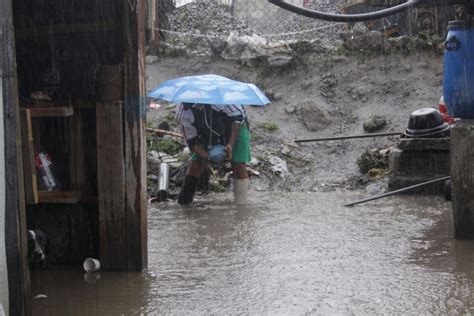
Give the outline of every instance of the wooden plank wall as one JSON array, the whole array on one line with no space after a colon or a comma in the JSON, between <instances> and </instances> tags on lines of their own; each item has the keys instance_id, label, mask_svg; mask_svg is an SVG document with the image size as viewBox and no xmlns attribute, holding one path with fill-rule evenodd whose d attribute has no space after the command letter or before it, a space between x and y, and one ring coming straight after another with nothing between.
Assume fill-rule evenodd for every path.
<instances>
[{"instance_id":1,"label":"wooden plank wall","mask_svg":"<svg viewBox=\"0 0 474 316\"><path fill-rule=\"evenodd\" d=\"M110 101L97 103L96 113L97 125L97 154L98 188L100 235L100 258L105 270L141 271L147 267L147 214L146 191L146 154L145 131L145 70L144 55L146 0L133 1L123 1L124 18L123 23L124 45L124 79L125 101Z\"/></svg>"},{"instance_id":2,"label":"wooden plank wall","mask_svg":"<svg viewBox=\"0 0 474 316\"><path fill-rule=\"evenodd\" d=\"M110 101L97 103L96 108L97 130L97 153L98 187L99 218L100 230L100 252L101 264L104 269L123 271L127 270L127 246L126 248L127 229L125 211L125 178L124 155L123 128L123 119L122 112L123 102L117 101Z\"/></svg>"},{"instance_id":3,"label":"wooden plank wall","mask_svg":"<svg viewBox=\"0 0 474 316\"><path fill-rule=\"evenodd\" d=\"M145 23L146 5L145 0L138 0L134 2L124 1L124 37L125 65L125 92L124 115L125 155L125 168L126 188L125 211L128 235L126 240L127 256L127 271L141 271L147 267L147 213L146 190L146 153L145 130L145 52L144 48L145 38Z\"/></svg>"},{"instance_id":4,"label":"wooden plank wall","mask_svg":"<svg viewBox=\"0 0 474 316\"><path fill-rule=\"evenodd\" d=\"M10 300L9 315L30 315L30 298L31 300L29 273L27 262L26 221L24 188L21 149L21 137L19 125L20 118L17 86L17 78L15 44L12 9L12 0L0 0L0 30L2 42L0 43L2 70L2 76L3 102L5 138L4 146L5 150L5 187L6 191L5 204L6 213L5 218L6 227L5 236L9 285L9 294Z\"/></svg>"}]
</instances>

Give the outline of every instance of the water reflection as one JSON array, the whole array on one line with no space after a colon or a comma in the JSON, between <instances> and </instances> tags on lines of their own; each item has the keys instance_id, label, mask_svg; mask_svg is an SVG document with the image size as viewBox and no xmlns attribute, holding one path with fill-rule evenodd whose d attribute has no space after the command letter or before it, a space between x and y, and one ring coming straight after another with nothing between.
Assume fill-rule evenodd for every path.
<instances>
[{"instance_id":1,"label":"water reflection","mask_svg":"<svg viewBox=\"0 0 474 316\"><path fill-rule=\"evenodd\" d=\"M129 315L144 312L148 303L149 284L155 279L148 274L132 273L101 272L86 274L77 268L65 267L59 269L42 271L36 270L31 273L33 304L33 315Z\"/></svg>"},{"instance_id":2,"label":"water reflection","mask_svg":"<svg viewBox=\"0 0 474 316\"><path fill-rule=\"evenodd\" d=\"M473 266L474 244L453 239L450 204L439 198L402 196L392 197L350 208L342 207L344 203L360 198L350 193L284 194L272 196L255 193L251 204L240 208L232 204L230 195L223 194L200 197L192 207L182 208L172 202L165 204L154 204L149 211L149 270L141 274L126 274L102 272L99 280L94 284L85 283L81 274L74 271L41 272L34 275L34 288L42 287L48 298L35 301L35 311L40 315L65 315L67 311L78 310L103 315L132 314L325 314L465 314L474 312L474 302L471 291L474 280Z\"/></svg>"}]
</instances>

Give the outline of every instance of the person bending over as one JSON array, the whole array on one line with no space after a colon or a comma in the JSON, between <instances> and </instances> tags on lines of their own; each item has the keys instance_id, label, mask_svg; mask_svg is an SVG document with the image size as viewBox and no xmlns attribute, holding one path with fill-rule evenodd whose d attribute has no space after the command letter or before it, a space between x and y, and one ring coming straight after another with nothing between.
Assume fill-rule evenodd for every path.
<instances>
[{"instance_id":1,"label":"person bending over","mask_svg":"<svg viewBox=\"0 0 474 316\"><path fill-rule=\"evenodd\" d=\"M225 146L226 160L231 162L233 173L233 188L235 203L240 204L246 203L249 182L246 164L251 159L250 136L246 114L242 106L238 105L216 105L189 103L182 103L177 106L176 113L176 120L189 147L193 154L177 202L182 205L190 204L193 200L200 175L207 166L211 157L209 151L214 146Z\"/></svg>"}]
</instances>

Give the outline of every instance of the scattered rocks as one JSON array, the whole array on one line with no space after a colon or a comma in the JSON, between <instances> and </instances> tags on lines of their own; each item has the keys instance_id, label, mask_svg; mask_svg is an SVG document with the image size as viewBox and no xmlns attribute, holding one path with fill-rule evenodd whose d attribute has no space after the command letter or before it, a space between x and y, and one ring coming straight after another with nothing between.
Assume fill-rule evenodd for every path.
<instances>
[{"instance_id":1,"label":"scattered rocks","mask_svg":"<svg viewBox=\"0 0 474 316\"><path fill-rule=\"evenodd\" d=\"M289 56L279 55L274 55L276 56L271 56L267 59L270 66L281 67L286 66L290 63L293 58L294 57Z\"/></svg>"},{"instance_id":2,"label":"scattered rocks","mask_svg":"<svg viewBox=\"0 0 474 316\"><path fill-rule=\"evenodd\" d=\"M320 107L312 101L307 100L302 103L301 108L301 116L304 123L307 128L312 131L317 131L323 129L329 125L331 121L329 113L324 109Z\"/></svg>"},{"instance_id":3,"label":"scattered rocks","mask_svg":"<svg viewBox=\"0 0 474 316\"><path fill-rule=\"evenodd\" d=\"M387 124L385 117L376 115L371 115L364 121L363 125L363 129L367 132L371 132L370 133L374 132L379 131L384 128Z\"/></svg>"},{"instance_id":4,"label":"scattered rocks","mask_svg":"<svg viewBox=\"0 0 474 316\"><path fill-rule=\"evenodd\" d=\"M320 87L321 95L327 98L334 98L336 95L335 88L337 84L337 81L333 73L326 73L321 75L321 85Z\"/></svg>"},{"instance_id":5,"label":"scattered rocks","mask_svg":"<svg viewBox=\"0 0 474 316\"><path fill-rule=\"evenodd\" d=\"M149 56L146 56L145 60L146 64L152 64L158 61L158 56L151 55L147 55Z\"/></svg>"},{"instance_id":6,"label":"scattered rocks","mask_svg":"<svg viewBox=\"0 0 474 316\"><path fill-rule=\"evenodd\" d=\"M301 83L301 88L305 90L309 89L313 86L313 82L312 80L308 80Z\"/></svg>"},{"instance_id":7,"label":"scattered rocks","mask_svg":"<svg viewBox=\"0 0 474 316\"><path fill-rule=\"evenodd\" d=\"M286 161L276 156L272 156L271 158L270 156L269 163L271 164L271 168L272 172L278 175L283 178L285 178L290 175L289 174Z\"/></svg>"},{"instance_id":8,"label":"scattered rocks","mask_svg":"<svg viewBox=\"0 0 474 316\"><path fill-rule=\"evenodd\" d=\"M201 1L187 4L172 11L169 17L170 30L175 32L188 33L191 31L199 31L209 36L228 35L233 31L237 32L240 35L250 35L255 31L248 29L248 28L245 22L233 16L229 11L229 7L215 4L210 1Z\"/></svg>"},{"instance_id":9,"label":"scattered rocks","mask_svg":"<svg viewBox=\"0 0 474 316\"><path fill-rule=\"evenodd\" d=\"M384 46L384 39L383 34L377 31L369 31L371 32L364 33L354 36L354 33L345 33L341 34L342 39L343 37L344 42L343 44L344 48L350 51L364 52L371 51L379 51L383 50Z\"/></svg>"},{"instance_id":10,"label":"scattered rocks","mask_svg":"<svg viewBox=\"0 0 474 316\"><path fill-rule=\"evenodd\" d=\"M285 107L285 112L289 114L295 113L296 111L296 107L294 106L287 106L289 107Z\"/></svg>"},{"instance_id":11,"label":"scattered rocks","mask_svg":"<svg viewBox=\"0 0 474 316\"><path fill-rule=\"evenodd\" d=\"M261 37L256 34L249 36L239 36L237 32L231 32L227 40L227 44L226 48L222 51L221 56L223 59L232 60L249 60L254 59L261 56L266 56L269 54L265 49L267 42L265 38Z\"/></svg>"}]
</instances>

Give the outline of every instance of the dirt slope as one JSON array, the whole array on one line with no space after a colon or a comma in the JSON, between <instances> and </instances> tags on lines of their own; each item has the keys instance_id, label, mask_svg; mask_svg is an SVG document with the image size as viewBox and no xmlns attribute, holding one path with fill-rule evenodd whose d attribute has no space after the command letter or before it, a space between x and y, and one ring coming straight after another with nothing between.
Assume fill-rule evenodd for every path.
<instances>
[{"instance_id":1,"label":"dirt slope","mask_svg":"<svg viewBox=\"0 0 474 316\"><path fill-rule=\"evenodd\" d=\"M243 66L236 62L207 58L160 58L157 62L147 65L147 88L151 89L164 80L187 75L211 73L222 75L238 80L254 82L272 98L272 103L264 108L247 107L250 118L253 138L253 154L261 162L257 168L263 175L252 179L252 185L256 190L279 189L295 191L309 191L328 190L341 187L354 187L355 180L361 176L356 163L357 158L368 148L388 148L396 142L397 137L388 137L309 143L296 148L287 144L289 140L365 133L363 129L363 122L372 114L384 116L388 124L381 132L404 131L411 111L425 107L436 107L442 92L442 57L430 51L418 51L409 54L367 55L355 54L341 55L330 53L311 55L297 58L287 66L280 67ZM330 124L317 130L309 130L308 113L315 113L302 110L302 106L327 112ZM269 158L276 155L287 162L290 175L284 179L272 173ZM148 111L148 120L158 122L169 110L162 109ZM264 127L263 123L275 123L278 129L273 132ZM379 182L375 185L369 186L370 190L383 190L384 184ZM316 114L313 119L320 120Z\"/></svg>"}]
</instances>

